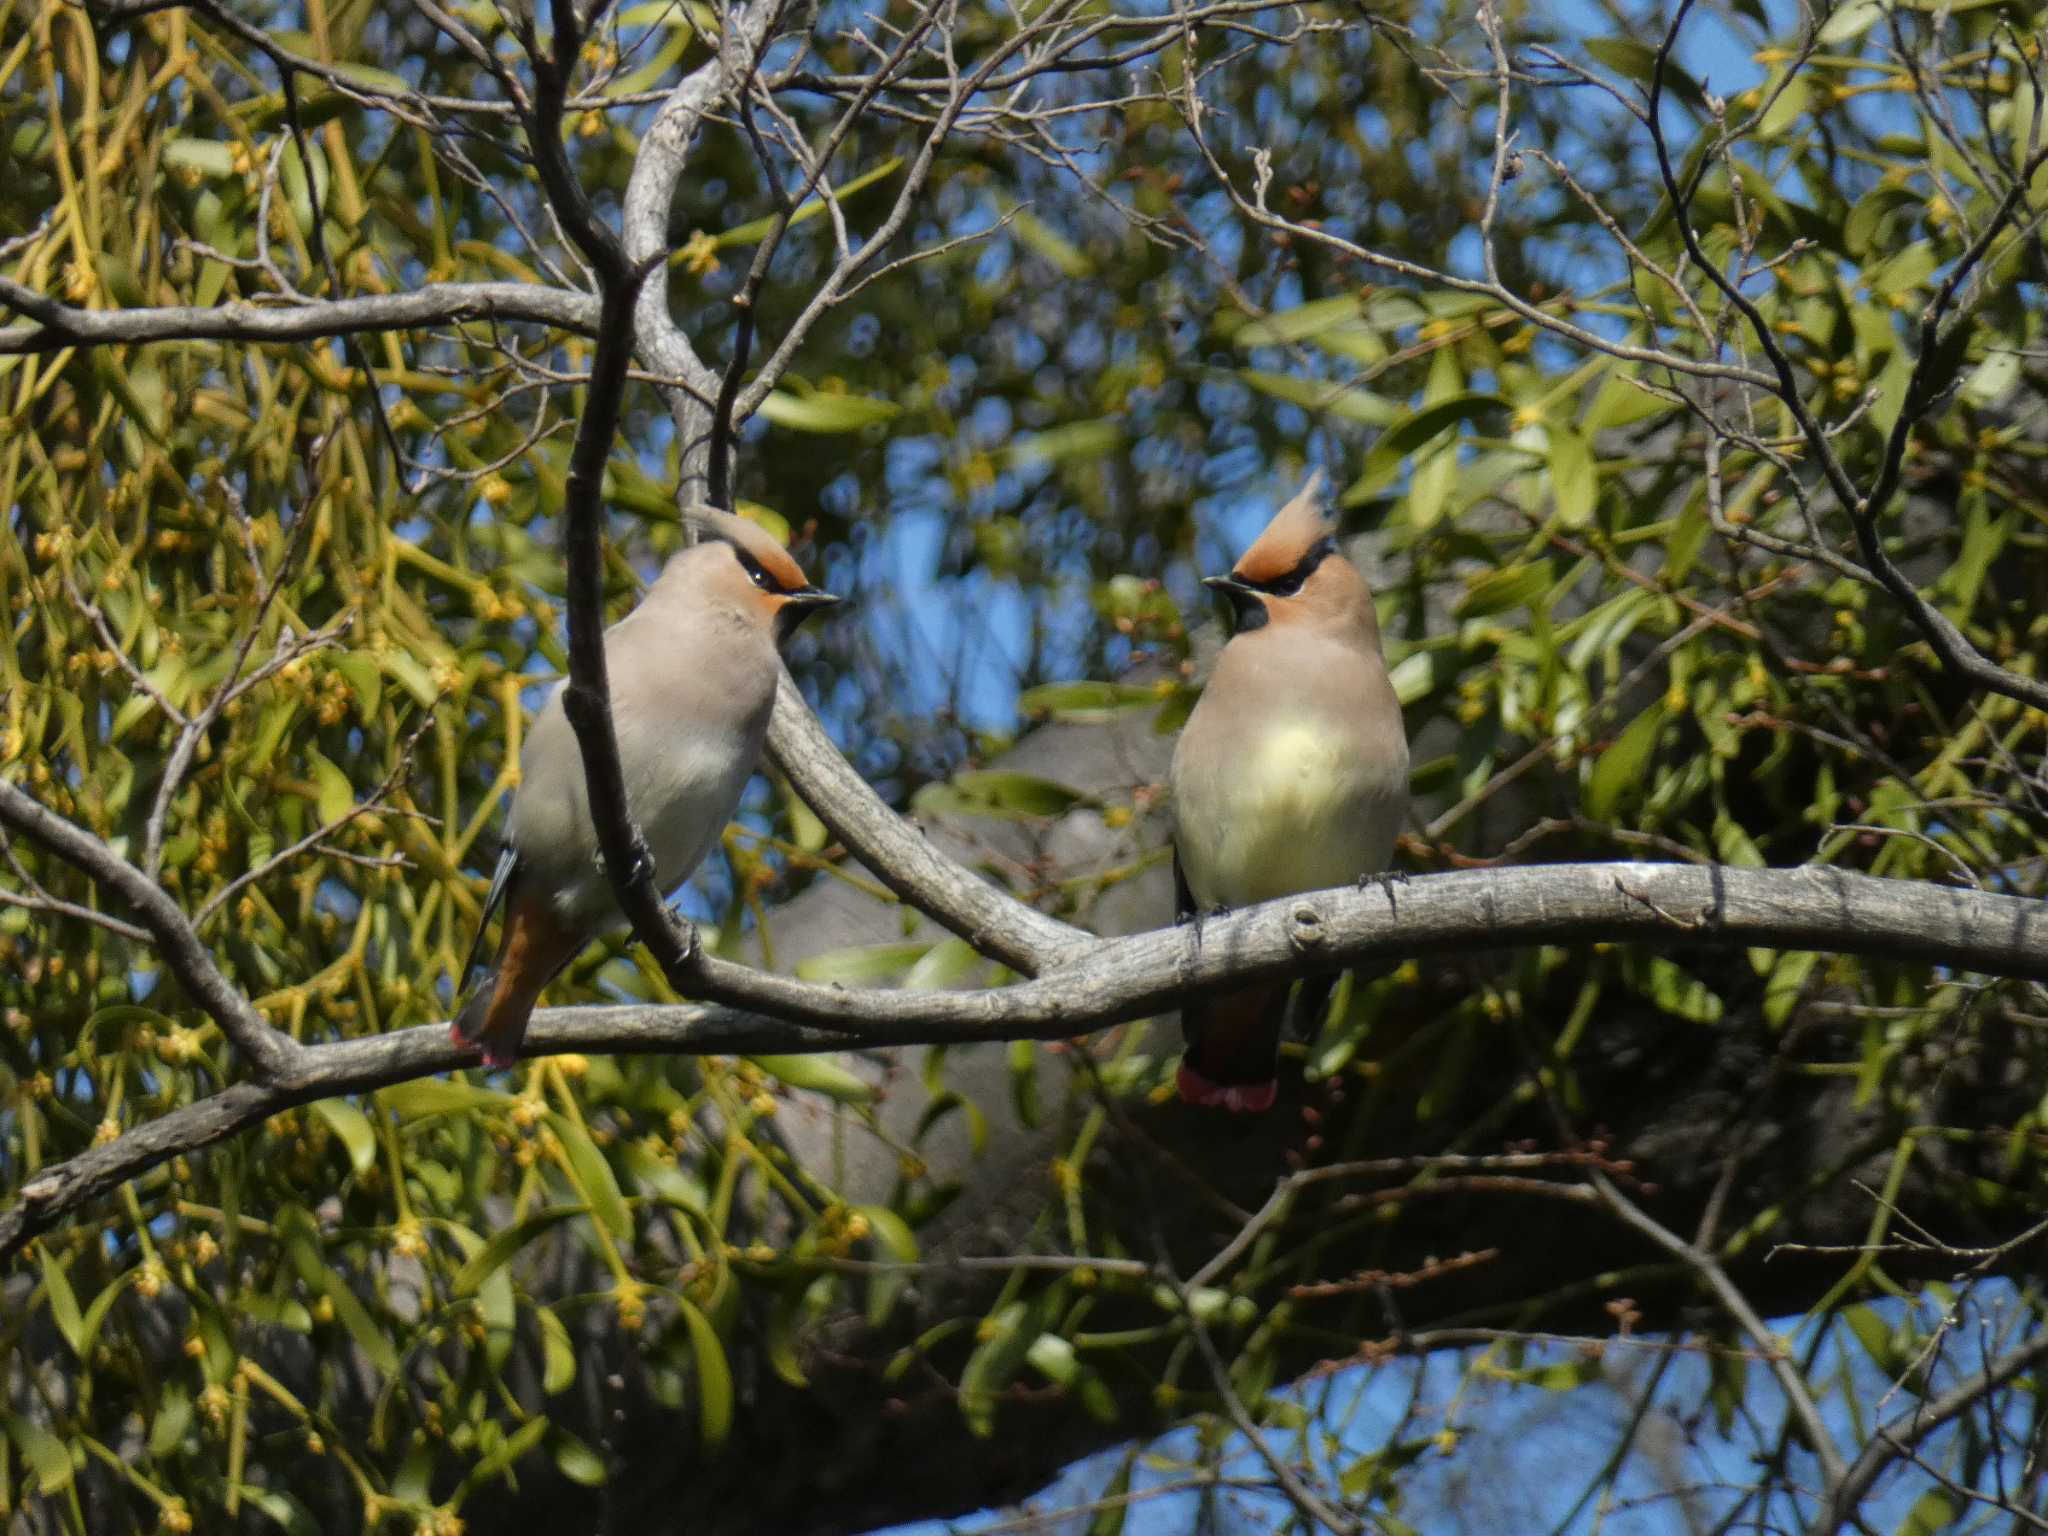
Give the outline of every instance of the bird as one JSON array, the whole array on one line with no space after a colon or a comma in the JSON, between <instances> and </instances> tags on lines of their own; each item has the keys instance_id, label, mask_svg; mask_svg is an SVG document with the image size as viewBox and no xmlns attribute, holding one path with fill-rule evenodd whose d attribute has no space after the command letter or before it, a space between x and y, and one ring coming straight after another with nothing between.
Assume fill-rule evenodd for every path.
<instances>
[{"instance_id":1,"label":"bird","mask_svg":"<svg viewBox=\"0 0 2048 1536\"><path fill-rule=\"evenodd\" d=\"M613 718L629 811L645 838L660 889L670 890L689 876L719 839L760 759L782 666L778 649L808 616L841 600L813 585L795 559L763 529L726 511L698 506L684 515L706 537L674 555L633 611L606 631L604 639ZM539 712L524 745L506 839L458 985L458 994L478 964L491 916L502 907L504 919L494 959L450 1026L457 1045L480 1048L487 1066L504 1067L516 1061L536 999L548 982L598 934L623 922L599 855L580 750L558 685Z\"/></svg>"},{"instance_id":2,"label":"bird","mask_svg":"<svg viewBox=\"0 0 2048 1536\"><path fill-rule=\"evenodd\" d=\"M1177 923L1280 897L1367 880L1385 874L1408 799L1409 753L1400 705L1385 664L1372 594L1357 567L1339 551L1318 470L1226 574L1203 580L1230 601L1234 629L1176 744L1169 772ZM1188 1000L1180 1017L1186 1048L1177 1075L1178 1093L1188 1103L1249 1115L1271 1108L1277 1094L1277 1054L1290 985L1283 980ZM1335 978L1305 980L1299 1005L1305 1020L1319 1014Z\"/></svg>"}]
</instances>

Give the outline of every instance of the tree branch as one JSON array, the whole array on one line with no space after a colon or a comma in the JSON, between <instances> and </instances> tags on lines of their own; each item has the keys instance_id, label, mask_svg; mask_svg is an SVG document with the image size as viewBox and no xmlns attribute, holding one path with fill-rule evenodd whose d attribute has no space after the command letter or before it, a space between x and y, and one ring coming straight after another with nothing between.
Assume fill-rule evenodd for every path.
<instances>
[{"instance_id":1,"label":"tree branch","mask_svg":"<svg viewBox=\"0 0 2048 1536\"><path fill-rule=\"evenodd\" d=\"M1099 942L1035 980L1004 988L945 993L844 989L781 978L699 955L690 973L698 992L739 1004L552 1009L535 1014L527 1054L784 1054L886 1046L1068 1038L1161 1012L1191 995L1373 962L1537 944L1632 942L1663 948L1756 946L1878 956L2006 976L2048 978L2048 911L2037 901L1820 868L1762 869L1618 862L1461 871L1419 877L1394 888L1338 889L1277 901L1196 924ZM214 1143L291 1105L448 1071L472 1062L437 1023L365 1039L304 1048L266 1031L285 1058L264 1082L239 1085L162 1117L39 1174L0 1221L0 1262L76 1207L170 1157ZM181 913L100 843L43 811L18 790L0 784L0 815L53 848L85 843L79 862L126 894L139 883L155 901L141 907L157 932L164 916L194 944ZM23 824L22 804L58 828ZM248 1007L212 972L233 1003Z\"/></svg>"},{"instance_id":2,"label":"tree branch","mask_svg":"<svg viewBox=\"0 0 2048 1536\"><path fill-rule=\"evenodd\" d=\"M71 347L191 340L294 342L490 319L533 322L585 334L595 332L600 303L594 296L525 283L437 283L406 292L295 304L258 305L239 301L213 307L179 306L136 309L93 310L66 305L10 279L0 278L0 306L20 312L36 323L0 329L0 356L47 353Z\"/></svg>"},{"instance_id":3,"label":"tree branch","mask_svg":"<svg viewBox=\"0 0 2048 1536\"><path fill-rule=\"evenodd\" d=\"M1928 1399L1879 1426L1848 1471L1833 1483L1826 1509L1812 1527L1808 1536L1829 1536L1854 1519L1861 1504L1881 1474L1933 1432L1982 1401L1988 1395L2048 1357L2048 1331L2043 1331L1939 1397Z\"/></svg>"},{"instance_id":4,"label":"tree branch","mask_svg":"<svg viewBox=\"0 0 2048 1536\"><path fill-rule=\"evenodd\" d=\"M115 892L137 913L176 979L253 1064L260 1078L273 1081L295 1066L304 1048L272 1028L225 976L182 909L164 890L97 837L49 811L24 790L0 780L0 821Z\"/></svg>"},{"instance_id":5,"label":"tree branch","mask_svg":"<svg viewBox=\"0 0 2048 1536\"><path fill-rule=\"evenodd\" d=\"M765 47L781 11L779 0L753 0L728 14L720 54L691 73L671 93L641 139L622 205L622 242L628 259L637 263L665 257L669 247L669 222L675 193L687 161L689 145L704 117L736 81L744 81ZM669 392L669 404L680 436L679 502L686 503L706 499L712 415L707 403L720 395L720 376L707 367L671 315L666 281L659 278L642 286L633 315L634 346L643 363L655 371L685 380L689 390Z\"/></svg>"},{"instance_id":6,"label":"tree branch","mask_svg":"<svg viewBox=\"0 0 2048 1536\"><path fill-rule=\"evenodd\" d=\"M1079 956L1100 941L1028 905L934 850L920 830L885 803L837 749L784 669L766 743L772 760L830 831L897 896L935 919L978 951L1030 976Z\"/></svg>"}]
</instances>

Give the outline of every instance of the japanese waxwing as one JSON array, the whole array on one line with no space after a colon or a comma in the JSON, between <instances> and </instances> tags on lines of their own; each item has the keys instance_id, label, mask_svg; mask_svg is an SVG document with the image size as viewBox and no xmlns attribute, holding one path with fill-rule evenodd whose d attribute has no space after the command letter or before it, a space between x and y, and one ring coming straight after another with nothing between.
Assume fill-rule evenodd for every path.
<instances>
[{"instance_id":1,"label":"japanese waxwing","mask_svg":"<svg viewBox=\"0 0 2048 1536\"><path fill-rule=\"evenodd\" d=\"M637 607L604 634L612 711L629 808L651 851L657 884L666 892L688 877L720 838L760 757L778 684L779 646L810 613L840 600L814 587L791 555L762 529L727 512L697 507L685 514L707 537L673 556ZM451 1027L456 1043L481 1045L485 1064L503 1067L516 1059L534 1004L545 985L597 935L623 921L601 862L589 808L583 760L557 686L526 737L508 832L461 982L476 966L490 915L502 905L505 915L495 959Z\"/></svg>"},{"instance_id":2,"label":"japanese waxwing","mask_svg":"<svg viewBox=\"0 0 2048 1536\"><path fill-rule=\"evenodd\" d=\"M1170 770L1178 920L1360 880L1386 871L1408 797L1409 756L1401 710L1386 669L1372 596L1358 569L1338 551L1318 472L1276 516L1228 574L1204 580L1231 602L1234 630L1177 744ZM1181 1011L1186 1050L1178 1075L1179 1093L1188 1102L1244 1113L1262 1112L1275 1101L1278 1048L1290 985L1281 981L1190 1000ZM1299 1005L1306 1018L1319 1014L1335 978L1305 980Z\"/></svg>"}]
</instances>

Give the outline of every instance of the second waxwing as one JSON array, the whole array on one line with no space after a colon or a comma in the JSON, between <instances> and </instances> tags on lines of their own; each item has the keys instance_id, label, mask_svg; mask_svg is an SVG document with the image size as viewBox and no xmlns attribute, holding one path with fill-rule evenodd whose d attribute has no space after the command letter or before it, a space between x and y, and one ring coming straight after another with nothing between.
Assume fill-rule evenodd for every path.
<instances>
[{"instance_id":1,"label":"second waxwing","mask_svg":"<svg viewBox=\"0 0 2048 1536\"><path fill-rule=\"evenodd\" d=\"M807 615L839 599L814 587L788 552L762 529L730 514L700 507L687 514L708 537L674 555L636 608L604 634L615 733L631 815L644 834L663 891L687 879L718 840L760 758L778 683L781 644ZM600 860L581 754L557 687L537 716L524 744L507 837L461 981L475 968L491 913L502 907L505 919L494 959L451 1027L457 1043L480 1045L486 1064L501 1066L516 1060L532 1009L545 985L596 936L623 921Z\"/></svg>"},{"instance_id":2,"label":"second waxwing","mask_svg":"<svg viewBox=\"0 0 2048 1536\"><path fill-rule=\"evenodd\" d=\"M1409 755L1402 714L1385 665L1372 595L1360 571L1337 548L1334 522L1323 506L1319 473L1275 517L1227 575L1205 579L1231 601L1235 628L1177 744L1170 771L1178 917L1183 921L1288 895L1345 885L1386 871L1408 800ZM1244 1113L1262 1112L1275 1101L1278 1050L1290 987L1282 981L1189 1001L1181 1016L1187 1049L1177 1078L1180 1095L1192 1103ZM1332 978L1304 981L1298 1006L1304 1015L1321 1012Z\"/></svg>"}]
</instances>

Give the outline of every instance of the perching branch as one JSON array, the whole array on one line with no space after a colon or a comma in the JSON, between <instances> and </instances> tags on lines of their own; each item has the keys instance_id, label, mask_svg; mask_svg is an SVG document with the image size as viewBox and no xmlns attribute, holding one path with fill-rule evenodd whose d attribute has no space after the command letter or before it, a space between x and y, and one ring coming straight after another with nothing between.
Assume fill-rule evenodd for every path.
<instances>
[{"instance_id":1,"label":"perching branch","mask_svg":"<svg viewBox=\"0 0 2048 1536\"><path fill-rule=\"evenodd\" d=\"M848 1048L1067 1038L1161 1013L1190 995L1394 959L1546 944L1637 943L1658 949L1749 946L1879 956L2007 977L2048 978L2048 912L2036 901L1815 867L1780 869L1615 862L1429 874L1389 890L1376 886L1311 893L1184 926L1102 941L1017 986L955 993L845 989L774 976L698 954L689 970L694 990L728 1005L544 1010L536 1015L526 1051L637 1054L816 1053ZM204 970L185 982L204 1005L248 1022L230 1030L240 1044L253 1024L278 1058L266 1077L180 1109L39 1174L15 1209L0 1215L0 1259L83 1203L170 1157L209 1145L292 1105L444 1072L470 1063L438 1024L306 1048L270 1031L204 956ZM122 892L142 887L137 905L171 956L175 941L198 947L176 906L107 849L11 787L0 785L0 817Z\"/></svg>"}]
</instances>

